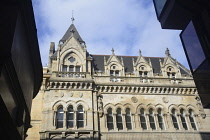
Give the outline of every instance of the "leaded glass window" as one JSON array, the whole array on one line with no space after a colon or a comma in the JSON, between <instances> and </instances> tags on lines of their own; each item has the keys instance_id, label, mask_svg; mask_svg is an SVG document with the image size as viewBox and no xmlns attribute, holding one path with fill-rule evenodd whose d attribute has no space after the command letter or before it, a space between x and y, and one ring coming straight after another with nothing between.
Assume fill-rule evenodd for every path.
<instances>
[{"instance_id":1,"label":"leaded glass window","mask_svg":"<svg viewBox=\"0 0 210 140\"><path fill-rule=\"evenodd\" d=\"M173 108L171 112L172 112L171 118L172 116L172 121L175 129L176 128L178 131L179 129L178 122L177 121L176 110L174 109Z\"/></svg>"},{"instance_id":2,"label":"leaded glass window","mask_svg":"<svg viewBox=\"0 0 210 140\"><path fill-rule=\"evenodd\" d=\"M132 128L131 117L130 108L126 108L126 113L125 117L126 123L126 128L129 130L133 129Z\"/></svg>"},{"instance_id":3,"label":"leaded glass window","mask_svg":"<svg viewBox=\"0 0 210 140\"><path fill-rule=\"evenodd\" d=\"M74 113L73 106L72 105L68 107L67 115L66 120L67 118L67 128L73 128L74 126Z\"/></svg>"},{"instance_id":4,"label":"leaded glass window","mask_svg":"<svg viewBox=\"0 0 210 140\"><path fill-rule=\"evenodd\" d=\"M158 119L159 127L162 129L160 130L164 130L164 123L163 118L162 109L160 107L157 111L158 113L158 117L157 115Z\"/></svg>"},{"instance_id":5,"label":"leaded glass window","mask_svg":"<svg viewBox=\"0 0 210 140\"><path fill-rule=\"evenodd\" d=\"M114 128L113 123L113 119L112 108L108 108L107 113L107 124L108 130L113 130Z\"/></svg>"},{"instance_id":6,"label":"leaded glass window","mask_svg":"<svg viewBox=\"0 0 210 140\"><path fill-rule=\"evenodd\" d=\"M84 113L83 106L79 105L81 106L78 106L77 113L77 128L80 128L84 127Z\"/></svg>"},{"instance_id":7,"label":"leaded glass window","mask_svg":"<svg viewBox=\"0 0 210 140\"><path fill-rule=\"evenodd\" d=\"M194 130L197 130L195 120L194 122L194 117L193 110L191 108L189 111L189 118L191 125Z\"/></svg>"},{"instance_id":8,"label":"leaded glass window","mask_svg":"<svg viewBox=\"0 0 210 140\"><path fill-rule=\"evenodd\" d=\"M181 115L180 115L183 128L186 130L188 129L187 126L184 112L184 109L181 109L180 111Z\"/></svg>"},{"instance_id":9,"label":"leaded glass window","mask_svg":"<svg viewBox=\"0 0 210 140\"><path fill-rule=\"evenodd\" d=\"M153 129L151 130L155 130L156 129L154 117L154 112L152 108L150 108L149 111L149 117L150 127Z\"/></svg>"},{"instance_id":10,"label":"leaded glass window","mask_svg":"<svg viewBox=\"0 0 210 140\"><path fill-rule=\"evenodd\" d=\"M142 129L146 130L147 128L147 126L146 121L144 108L141 108L140 111L140 121Z\"/></svg>"},{"instance_id":11,"label":"leaded glass window","mask_svg":"<svg viewBox=\"0 0 210 140\"><path fill-rule=\"evenodd\" d=\"M118 130L122 130L123 128L122 115L120 107L119 109L118 107L116 116L117 126Z\"/></svg>"},{"instance_id":12,"label":"leaded glass window","mask_svg":"<svg viewBox=\"0 0 210 140\"><path fill-rule=\"evenodd\" d=\"M61 106L59 106L56 114L56 128L63 128L63 120L64 114L63 107Z\"/></svg>"}]
</instances>

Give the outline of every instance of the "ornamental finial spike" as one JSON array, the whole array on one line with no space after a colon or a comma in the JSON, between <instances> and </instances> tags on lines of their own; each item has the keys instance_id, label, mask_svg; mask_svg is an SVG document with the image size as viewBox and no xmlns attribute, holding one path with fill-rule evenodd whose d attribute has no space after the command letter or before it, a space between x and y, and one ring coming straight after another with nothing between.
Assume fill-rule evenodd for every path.
<instances>
[{"instance_id":1,"label":"ornamental finial spike","mask_svg":"<svg viewBox=\"0 0 210 140\"><path fill-rule=\"evenodd\" d=\"M142 53L140 49L139 50L139 55L142 56Z\"/></svg>"},{"instance_id":2,"label":"ornamental finial spike","mask_svg":"<svg viewBox=\"0 0 210 140\"><path fill-rule=\"evenodd\" d=\"M72 24L74 24L74 19L75 21L73 14L74 10L72 10L72 16L71 21L72 19Z\"/></svg>"},{"instance_id":3,"label":"ornamental finial spike","mask_svg":"<svg viewBox=\"0 0 210 140\"><path fill-rule=\"evenodd\" d=\"M165 52L166 56L170 56L170 52L168 48L167 47Z\"/></svg>"},{"instance_id":4,"label":"ornamental finial spike","mask_svg":"<svg viewBox=\"0 0 210 140\"><path fill-rule=\"evenodd\" d=\"M114 54L114 49L112 48L111 52L112 50L112 54Z\"/></svg>"}]
</instances>

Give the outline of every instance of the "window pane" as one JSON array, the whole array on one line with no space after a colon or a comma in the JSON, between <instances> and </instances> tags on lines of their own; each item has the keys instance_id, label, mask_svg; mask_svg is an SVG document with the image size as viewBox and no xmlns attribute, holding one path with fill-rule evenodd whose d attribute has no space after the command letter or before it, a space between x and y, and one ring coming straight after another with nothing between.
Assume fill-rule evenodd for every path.
<instances>
[{"instance_id":1,"label":"window pane","mask_svg":"<svg viewBox=\"0 0 210 140\"><path fill-rule=\"evenodd\" d=\"M63 65L63 70L61 71L66 72L67 72L67 66L65 65Z\"/></svg>"},{"instance_id":2,"label":"window pane","mask_svg":"<svg viewBox=\"0 0 210 140\"><path fill-rule=\"evenodd\" d=\"M153 109L150 109L149 112L149 116L150 126L154 131L156 128L154 118Z\"/></svg>"},{"instance_id":3,"label":"window pane","mask_svg":"<svg viewBox=\"0 0 210 140\"><path fill-rule=\"evenodd\" d=\"M179 129L178 122L177 121L175 109L172 109L172 119L174 127L174 128Z\"/></svg>"},{"instance_id":4,"label":"window pane","mask_svg":"<svg viewBox=\"0 0 210 140\"><path fill-rule=\"evenodd\" d=\"M180 111L181 115L180 116L183 128L186 130L188 129L187 126L185 118L184 110L182 108Z\"/></svg>"},{"instance_id":5,"label":"window pane","mask_svg":"<svg viewBox=\"0 0 210 140\"><path fill-rule=\"evenodd\" d=\"M80 72L80 66L76 66L76 72Z\"/></svg>"},{"instance_id":6,"label":"window pane","mask_svg":"<svg viewBox=\"0 0 210 140\"><path fill-rule=\"evenodd\" d=\"M205 60L205 56L201 45L197 34L193 24L192 21L191 21L186 28L181 34L182 41L184 45L183 45L185 49L187 54L192 67L193 71L196 70L199 65Z\"/></svg>"},{"instance_id":7,"label":"window pane","mask_svg":"<svg viewBox=\"0 0 210 140\"><path fill-rule=\"evenodd\" d=\"M112 70L110 70L110 76L114 76L114 71Z\"/></svg>"},{"instance_id":8,"label":"window pane","mask_svg":"<svg viewBox=\"0 0 210 140\"><path fill-rule=\"evenodd\" d=\"M63 113L64 115L63 108L61 107L57 110L56 117L56 127L58 128L62 128L63 126Z\"/></svg>"},{"instance_id":9,"label":"window pane","mask_svg":"<svg viewBox=\"0 0 210 140\"><path fill-rule=\"evenodd\" d=\"M143 72L139 71L139 76L142 77L142 73Z\"/></svg>"},{"instance_id":10,"label":"window pane","mask_svg":"<svg viewBox=\"0 0 210 140\"><path fill-rule=\"evenodd\" d=\"M70 65L69 67L69 71L72 72L74 72L74 66Z\"/></svg>"},{"instance_id":11,"label":"window pane","mask_svg":"<svg viewBox=\"0 0 210 140\"><path fill-rule=\"evenodd\" d=\"M195 123L193 113L191 108L189 111L190 116L189 114L189 118L192 128L195 130L197 130L196 125Z\"/></svg>"},{"instance_id":12,"label":"window pane","mask_svg":"<svg viewBox=\"0 0 210 140\"><path fill-rule=\"evenodd\" d=\"M77 128L84 127L84 116L83 107L81 106L79 106L77 110L77 127L79 127Z\"/></svg>"},{"instance_id":13,"label":"window pane","mask_svg":"<svg viewBox=\"0 0 210 140\"><path fill-rule=\"evenodd\" d=\"M115 71L115 76L119 76L119 71Z\"/></svg>"},{"instance_id":14,"label":"window pane","mask_svg":"<svg viewBox=\"0 0 210 140\"><path fill-rule=\"evenodd\" d=\"M73 128L74 126L74 121L67 121L67 127L69 128Z\"/></svg>"},{"instance_id":15,"label":"window pane","mask_svg":"<svg viewBox=\"0 0 210 140\"><path fill-rule=\"evenodd\" d=\"M121 130L123 129L122 118L121 109L119 107L117 110L116 120L117 122L117 127L120 131Z\"/></svg>"},{"instance_id":16,"label":"window pane","mask_svg":"<svg viewBox=\"0 0 210 140\"><path fill-rule=\"evenodd\" d=\"M155 8L157 13L158 19L160 15L167 0L154 0Z\"/></svg>"},{"instance_id":17,"label":"window pane","mask_svg":"<svg viewBox=\"0 0 210 140\"><path fill-rule=\"evenodd\" d=\"M146 121L144 111L143 107L140 111L140 120L142 129L145 129L143 130L147 129Z\"/></svg>"},{"instance_id":18,"label":"window pane","mask_svg":"<svg viewBox=\"0 0 210 140\"><path fill-rule=\"evenodd\" d=\"M157 115L158 119L159 127L163 130L164 129L164 125L163 118L162 111L159 107L158 112L158 117Z\"/></svg>"},{"instance_id":19,"label":"window pane","mask_svg":"<svg viewBox=\"0 0 210 140\"><path fill-rule=\"evenodd\" d=\"M110 108L106 111L108 112L107 117L107 124L108 130L113 130L114 129L113 122L112 109Z\"/></svg>"}]
</instances>

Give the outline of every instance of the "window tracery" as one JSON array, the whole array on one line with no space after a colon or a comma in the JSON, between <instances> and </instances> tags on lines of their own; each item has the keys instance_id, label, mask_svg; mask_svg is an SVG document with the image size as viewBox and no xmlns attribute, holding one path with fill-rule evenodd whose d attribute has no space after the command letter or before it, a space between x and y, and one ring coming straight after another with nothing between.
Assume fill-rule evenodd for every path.
<instances>
[{"instance_id":1,"label":"window tracery","mask_svg":"<svg viewBox=\"0 0 210 140\"><path fill-rule=\"evenodd\" d=\"M149 73L146 66L145 65L141 65L139 68L139 76L142 77L148 77L148 73Z\"/></svg>"}]
</instances>

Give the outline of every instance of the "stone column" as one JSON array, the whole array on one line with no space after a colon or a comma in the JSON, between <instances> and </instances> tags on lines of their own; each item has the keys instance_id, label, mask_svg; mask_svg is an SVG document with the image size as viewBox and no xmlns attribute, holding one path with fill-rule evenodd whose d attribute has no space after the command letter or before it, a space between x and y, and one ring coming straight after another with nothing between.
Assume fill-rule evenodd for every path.
<instances>
[{"instance_id":1,"label":"stone column","mask_svg":"<svg viewBox=\"0 0 210 140\"><path fill-rule=\"evenodd\" d=\"M191 123L189 117L189 115L191 114L187 113L186 112L185 117L188 129L189 130L193 130L192 125L191 127Z\"/></svg>"},{"instance_id":2,"label":"stone column","mask_svg":"<svg viewBox=\"0 0 210 140\"><path fill-rule=\"evenodd\" d=\"M114 130L117 130L117 126L116 117L116 113L113 113L113 120Z\"/></svg>"},{"instance_id":3,"label":"stone column","mask_svg":"<svg viewBox=\"0 0 210 140\"><path fill-rule=\"evenodd\" d=\"M122 118L123 130L128 130L126 128L126 124L125 115L127 115L123 113L122 116Z\"/></svg>"},{"instance_id":4,"label":"stone column","mask_svg":"<svg viewBox=\"0 0 210 140\"><path fill-rule=\"evenodd\" d=\"M77 129L77 120L76 122L77 118L77 111L74 111L74 129Z\"/></svg>"},{"instance_id":5,"label":"stone column","mask_svg":"<svg viewBox=\"0 0 210 140\"><path fill-rule=\"evenodd\" d=\"M170 130L175 130L174 126L173 125L172 118L170 113L167 113L162 116L164 116L166 121L164 122L166 122L165 124L166 130L168 128Z\"/></svg>"},{"instance_id":6,"label":"stone column","mask_svg":"<svg viewBox=\"0 0 210 140\"><path fill-rule=\"evenodd\" d=\"M182 114L178 113L177 114L177 119L178 125L180 130L185 130L183 127L180 115Z\"/></svg>"},{"instance_id":7,"label":"stone column","mask_svg":"<svg viewBox=\"0 0 210 140\"><path fill-rule=\"evenodd\" d=\"M160 125L159 127L158 117L157 119L158 115L157 117L158 114L154 114L154 118L156 129L157 130L161 130Z\"/></svg>"},{"instance_id":8,"label":"stone column","mask_svg":"<svg viewBox=\"0 0 210 140\"><path fill-rule=\"evenodd\" d=\"M66 116L67 110L64 110L64 113L63 116L64 114L63 119L63 128L66 129L67 128L66 121Z\"/></svg>"},{"instance_id":9,"label":"stone column","mask_svg":"<svg viewBox=\"0 0 210 140\"><path fill-rule=\"evenodd\" d=\"M146 123L147 129L148 130L152 130L150 126L149 119L149 114L147 114L149 113L145 114Z\"/></svg>"},{"instance_id":10,"label":"stone column","mask_svg":"<svg viewBox=\"0 0 210 140\"><path fill-rule=\"evenodd\" d=\"M134 117L134 119L132 120L134 120L132 124L133 130L135 127L138 132L138 130L142 130L142 128L140 128L140 118L139 114L135 114Z\"/></svg>"}]
</instances>

